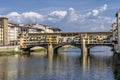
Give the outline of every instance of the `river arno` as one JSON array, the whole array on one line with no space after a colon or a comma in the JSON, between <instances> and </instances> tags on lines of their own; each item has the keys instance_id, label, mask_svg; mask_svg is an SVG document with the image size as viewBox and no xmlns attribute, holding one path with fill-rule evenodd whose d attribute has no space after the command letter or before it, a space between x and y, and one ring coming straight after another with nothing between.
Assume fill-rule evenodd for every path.
<instances>
[{"instance_id":1,"label":"river arno","mask_svg":"<svg viewBox=\"0 0 120 80\"><path fill-rule=\"evenodd\" d=\"M113 66L114 61L113 57L113 53L109 50L111 49L105 47L103 48L99 47L101 48L96 48L92 49L89 57L83 60L80 57L80 50L78 49L67 49L69 50L59 52L59 54L57 55L47 57L45 56L39 56L21 57L17 57L17 58L13 56L5 57L0 57L0 80L114 80L114 76L113 71L114 73Z\"/></svg>"}]
</instances>

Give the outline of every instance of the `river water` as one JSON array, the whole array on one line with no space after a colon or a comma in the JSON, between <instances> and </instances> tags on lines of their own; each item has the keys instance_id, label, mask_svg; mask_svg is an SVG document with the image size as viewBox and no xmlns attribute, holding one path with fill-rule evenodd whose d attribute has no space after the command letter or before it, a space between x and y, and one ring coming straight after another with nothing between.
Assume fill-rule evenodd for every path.
<instances>
[{"instance_id":1,"label":"river water","mask_svg":"<svg viewBox=\"0 0 120 80\"><path fill-rule=\"evenodd\" d=\"M113 67L114 60L113 58L113 54L108 47L101 47L97 48L98 47L91 49L90 55L89 57L82 59L84 58L81 58L80 50L78 49L68 49L64 51L60 51L59 54L55 55L52 55L48 57L44 56L39 56L21 57L10 56L8 57L0 57L0 80L114 80Z\"/></svg>"}]
</instances>

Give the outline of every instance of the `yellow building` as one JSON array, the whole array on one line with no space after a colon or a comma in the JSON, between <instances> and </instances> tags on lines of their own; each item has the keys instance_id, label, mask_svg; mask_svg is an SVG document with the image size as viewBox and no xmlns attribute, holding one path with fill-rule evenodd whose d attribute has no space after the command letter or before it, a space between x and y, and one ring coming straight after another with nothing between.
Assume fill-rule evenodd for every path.
<instances>
[{"instance_id":1,"label":"yellow building","mask_svg":"<svg viewBox=\"0 0 120 80\"><path fill-rule=\"evenodd\" d=\"M4 17L0 17L0 45L4 45L2 46L9 45L17 45L18 40L17 42L19 36L23 31L24 34L22 35L25 35L26 38L26 32L29 33L51 33L58 32L62 31L58 28L53 28L47 25L39 24L30 24L26 25L20 24L8 23L8 18Z\"/></svg>"}]
</instances>

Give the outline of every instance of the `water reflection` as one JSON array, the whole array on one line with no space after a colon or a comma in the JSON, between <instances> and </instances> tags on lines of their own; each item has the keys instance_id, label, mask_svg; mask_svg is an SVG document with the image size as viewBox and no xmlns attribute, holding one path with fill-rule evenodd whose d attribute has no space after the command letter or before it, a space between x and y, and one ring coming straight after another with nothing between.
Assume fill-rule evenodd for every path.
<instances>
[{"instance_id":1,"label":"water reflection","mask_svg":"<svg viewBox=\"0 0 120 80\"><path fill-rule=\"evenodd\" d=\"M83 58L81 58L80 51L77 49L70 49L72 50L62 51L57 55L49 55L48 57L44 56L34 57L36 56L26 57L17 57L19 58L11 57L1 57L0 60L0 80L114 80L113 72L112 67L112 62L113 58L112 56L112 52L107 52L107 53L103 51L104 52L91 51L91 55Z\"/></svg>"}]
</instances>

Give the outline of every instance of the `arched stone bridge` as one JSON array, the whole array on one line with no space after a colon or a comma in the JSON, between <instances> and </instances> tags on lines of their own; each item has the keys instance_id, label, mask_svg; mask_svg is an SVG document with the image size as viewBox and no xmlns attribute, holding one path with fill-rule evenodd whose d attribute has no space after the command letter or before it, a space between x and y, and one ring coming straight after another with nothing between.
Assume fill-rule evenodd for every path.
<instances>
[{"instance_id":1,"label":"arched stone bridge","mask_svg":"<svg viewBox=\"0 0 120 80\"><path fill-rule=\"evenodd\" d=\"M52 33L36 33L30 34L26 32L24 34L23 32L19 38L19 45L20 49L21 49L25 51L30 51L30 48L37 46L39 46L43 47L47 49L47 53L56 53L59 48L66 45L72 45L77 47L81 49L82 53L86 54L89 53L89 51L88 53L89 49L95 46L108 46L112 47L113 46L112 43L112 32L68 32Z\"/></svg>"}]
</instances>

